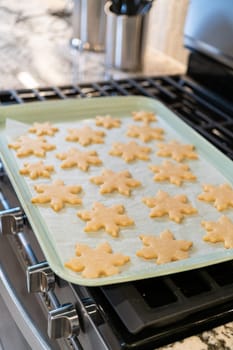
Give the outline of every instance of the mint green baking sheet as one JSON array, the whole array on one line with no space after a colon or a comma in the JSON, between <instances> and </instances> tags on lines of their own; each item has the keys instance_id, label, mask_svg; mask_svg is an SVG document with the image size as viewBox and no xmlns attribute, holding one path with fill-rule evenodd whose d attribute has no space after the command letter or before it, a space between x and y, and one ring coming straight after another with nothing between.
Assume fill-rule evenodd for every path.
<instances>
[{"instance_id":1,"label":"mint green baking sheet","mask_svg":"<svg viewBox=\"0 0 233 350\"><path fill-rule=\"evenodd\" d=\"M206 233L201 225L201 221L217 221L220 216L226 215L233 221L233 208L220 212L211 204L198 200L197 196L201 193L203 184L209 184L218 185L224 183L233 184L233 164L230 160L183 122L172 112L157 100L138 96L106 97L87 99L29 103L24 105L5 107L0 107L0 156L47 260L54 272L63 279L77 284L93 286L124 282L169 274L213 264L233 258L233 249L225 249L222 243L215 244L204 242L202 238ZM132 120L131 112L141 110L152 111L156 113L158 121L151 124L152 127L161 127L165 130L164 141L177 140L181 142L195 145L200 159L185 161L197 178L197 182L185 182L182 186L178 187L167 182L157 182L153 180L154 174L147 165L160 164L166 159L156 155L158 141L154 140L146 143L152 150L149 161L138 160L131 163L125 163L122 158L108 155L113 142L126 142L133 140L142 145L146 145L138 139L126 136L127 128L133 123L141 124ZM17 159L15 151L8 148L9 141L13 141L21 135L26 133L30 125L34 122L51 121L61 130L53 137L46 137L50 143L56 143L57 149L47 153L45 160L46 164L52 163L55 167L55 172L51 175L51 179L39 179L35 180L19 175L19 170L25 162L32 161L39 158L32 156ZM130 262L120 268L120 274L92 279L83 278L81 273L76 273L64 267L64 263L75 255L75 245L80 242L93 247L107 240L114 251L130 256ZM163 231L168 229L173 233L176 239L184 239L193 241L193 246L187 259L161 265L157 265L155 260L145 260L136 256L135 252L142 248L142 241L138 238L140 234L157 236ZM78 211L91 209L92 202L100 201L106 205L123 204L126 210L126 214L134 220L135 226L121 228L119 238L114 238L102 230L95 233L84 233L86 223L76 216ZM66 205L59 213L53 211L49 205L31 205L31 198L36 195L34 185L40 183L47 183L59 177L67 184L81 185L83 189L81 194L82 204L74 207ZM163 190L173 194L185 194L193 206L199 210L197 214L186 216L181 224L169 220L167 216L155 219L149 217L150 209L142 202L142 198L155 196L158 190ZM103 167L114 171L129 170L134 178L142 182L142 187L133 189L130 197L124 196L116 192L105 195L99 194L99 187L89 181L90 177L101 174ZM60 168L61 161L55 157L58 152L63 152L71 147L75 147L87 150L96 150L103 162L103 166L90 166L88 171L84 172L77 168L65 169ZM105 144L93 144L84 148L77 143L64 141L68 128L77 128L87 124L97 130L106 131ZM122 120L122 127L109 130L95 126L95 116L109 114Z\"/></svg>"}]
</instances>

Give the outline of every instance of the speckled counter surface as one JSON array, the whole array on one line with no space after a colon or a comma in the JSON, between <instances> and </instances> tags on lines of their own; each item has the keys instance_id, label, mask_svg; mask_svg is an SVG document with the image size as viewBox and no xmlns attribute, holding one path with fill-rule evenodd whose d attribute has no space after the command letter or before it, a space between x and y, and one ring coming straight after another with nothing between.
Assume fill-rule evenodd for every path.
<instances>
[{"instance_id":1,"label":"speckled counter surface","mask_svg":"<svg viewBox=\"0 0 233 350\"><path fill-rule=\"evenodd\" d=\"M69 42L72 36L71 15L71 2L60 0L35 0L31 1L25 0L0 0L0 84L0 89L20 88L42 86L57 86L81 83L83 82L107 80L111 77L117 79L128 77L128 73L115 70L109 70L104 66L104 53L80 52L70 48ZM233 322L232 322L172 344L159 348L161 350L233 350ZM181 74L185 72L185 66L162 54L149 49L146 55L146 63L142 72L135 72L130 75L154 75Z\"/></svg>"},{"instance_id":2,"label":"speckled counter surface","mask_svg":"<svg viewBox=\"0 0 233 350\"><path fill-rule=\"evenodd\" d=\"M29 1L25 0L0 0L0 72L1 76L0 85L0 89L9 88L21 88L25 87L22 82L22 73L27 72L33 79L38 86L47 86L54 85L59 86L65 84L74 84L82 82L107 80L111 77L117 79L128 77L128 73L117 70L106 69L104 53L96 53L71 49L70 40L72 38L71 1L57 0L40 1L38 0ZM185 66L170 58L148 47L145 53L145 64L142 72L135 72L130 75L172 74L181 73L185 72Z\"/></svg>"},{"instance_id":3,"label":"speckled counter surface","mask_svg":"<svg viewBox=\"0 0 233 350\"><path fill-rule=\"evenodd\" d=\"M233 350L233 322L230 323L217 327L213 329L194 336L192 336L183 340L157 349L158 350Z\"/></svg>"}]
</instances>

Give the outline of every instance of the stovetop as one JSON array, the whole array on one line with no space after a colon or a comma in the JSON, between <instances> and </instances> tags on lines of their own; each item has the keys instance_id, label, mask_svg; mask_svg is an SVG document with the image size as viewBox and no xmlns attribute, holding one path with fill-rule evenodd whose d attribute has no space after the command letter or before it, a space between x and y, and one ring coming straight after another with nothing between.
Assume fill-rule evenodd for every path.
<instances>
[{"instance_id":1,"label":"stovetop","mask_svg":"<svg viewBox=\"0 0 233 350\"><path fill-rule=\"evenodd\" d=\"M39 101L45 101L57 99L78 98L86 98L108 96L141 95L157 99L163 102L182 119L201 134L218 148L233 160L233 111L230 102L220 98L209 91L201 87L191 80L185 77L175 76L162 76L160 77L148 77L130 78L119 80L112 80L76 85L66 85L58 87L54 86L44 88L32 89L8 90L0 91L0 105L3 106Z\"/></svg>"},{"instance_id":2,"label":"stovetop","mask_svg":"<svg viewBox=\"0 0 233 350\"><path fill-rule=\"evenodd\" d=\"M89 308L93 305L93 314L100 332L105 337L110 337L103 325L108 324L120 349L149 349L175 340L233 319L232 303L233 299L233 261L223 263L204 268L167 276L100 288L86 288L75 285L71 286L77 294ZM228 102L218 98L212 93L208 92L186 77L174 76L166 77L142 77L83 84L35 89L13 90L0 91L0 105L5 108L10 105L32 102L74 98L88 98L105 96L128 95L141 95L158 99L164 103L170 108L182 119L229 157L233 160L233 115L232 108Z\"/></svg>"}]
</instances>

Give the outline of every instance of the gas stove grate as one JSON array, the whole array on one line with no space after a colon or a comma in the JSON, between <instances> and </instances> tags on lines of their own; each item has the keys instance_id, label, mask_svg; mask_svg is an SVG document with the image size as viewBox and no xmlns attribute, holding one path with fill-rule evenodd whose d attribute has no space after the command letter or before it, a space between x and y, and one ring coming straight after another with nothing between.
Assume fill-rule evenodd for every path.
<instances>
[{"instance_id":1,"label":"gas stove grate","mask_svg":"<svg viewBox=\"0 0 233 350\"><path fill-rule=\"evenodd\" d=\"M233 262L229 261L220 264L180 273L128 283L104 286L100 288L94 287L88 288L92 299L98 304L104 318L108 320L109 326L117 335L119 344L123 344L120 348L125 350L129 349L140 350L153 349L204 331L233 320L233 310L232 306L233 298ZM78 285L74 289L79 290Z\"/></svg>"},{"instance_id":2,"label":"gas stove grate","mask_svg":"<svg viewBox=\"0 0 233 350\"><path fill-rule=\"evenodd\" d=\"M6 90L0 92L0 106L6 106L31 102L73 98L86 98L106 96L112 96L141 95L158 99L164 103L178 115L182 119L201 134L229 157L233 160L233 115L232 108L226 100L224 102L217 97L207 92L188 79L177 76L169 77L143 77L119 80L112 80L95 83L88 83L77 85L68 85L57 87L44 87L36 89Z\"/></svg>"},{"instance_id":3,"label":"gas stove grate","mask_svg":"<svg viewBox=\"0 0 233 350\"><path fill-rule=\"evenodd\" d=\"M130 333L136 334L150 327L154 327L158 328L170 325L191 316L201 311L211 309L219 305L233 300L232 289L233 291L233 261L226 262L198 269L150 279L117 285L105 286L101 288L102 293L104 294L112 308L116 313ZM130 294L130 298L126 297Z\"/></svg>"},{"instance_id":4,"label":"gas stove grate","mask_svg":"<svg viewBox=\"0 0 233 350\"><path fill-rule=\"evenodd\" d=\"M119 336L119 343L124 345L121 349L151 349L152 344L156 346L176 340L182 337L227 321L232 318L233 284L233 262L229 261L200 269L152 279L98 288L88 288L90 294L97 303L103 312L109 315L108 322ZM52 100L75 98L88 98L106 96L142 95L160 100L188 124L212 143L232 160L233 158L233 117L232 106L227 102L221 100L186 78L177 76L170 77L143 77L119 80L112 80L95 83L89 83L72 86L48 87L36 89L6 90L0 92L0 105L4 108L11 105ZM74 286L78 293L82 287ZM158 297L155 299L155 291Z\"/></svg>"}]
</instances>

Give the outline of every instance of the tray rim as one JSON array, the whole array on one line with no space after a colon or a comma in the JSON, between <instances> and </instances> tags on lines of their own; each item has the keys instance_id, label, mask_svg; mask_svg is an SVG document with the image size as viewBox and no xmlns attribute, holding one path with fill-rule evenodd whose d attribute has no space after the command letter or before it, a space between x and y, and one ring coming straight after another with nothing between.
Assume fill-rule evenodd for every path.
<instances>
[{"instance_id":1,"label":"tray rim","mask_svg":"<svg viewBox=\"0 0 233 350\"><path fill-rule=\"evenodd\" d=\"M130 279L119 274L116 280L110 282L112 276L95 279L85 279L78 275L76 279L71 275L67 276L67 270L63 266L54 266L53 259L57 260L57 255L52 248L48 254L46 245L38 232L44 229L43 225L40 221L35 224L33 218L34 212L37 208L31 205L26 205L24 196L19 189L17 184L18 180L16 174L10 170L10 163L14 157L7 148L2 136L4 133L3 127L7 118L10 118L21 122L34 121L48 120L48 117L41 113L56 111L59 107L59 112L67 110L67 106L70 107L69 114L72 118L79 119L72 114L77 112L76 108L81 106L79 112L88 108L90 113L90 106L96 111L97 107L106 109L106 102L110 104L113 103L116 111L119 112L119 108L120 102L127 103L131 106L130 111L133 104L135 110L140 108L146 103L154 110L159 107L159 114L166 113L166 118L161 118L166 120L167 117L180 127L182 131L187 131L198 143L199 152L209 156L211 160L210 162L216 169L216 162L221 162L222 166L220 172L224 172L224 176L232 185L233 173L233 162L213 145L181 119L163 103L154 98L147 97L139 96L128 96L96 97L81 99L76 99L49 101L38 101L20 105L8 106L2 106L0 109L0 156L11 180L15 190L25 212L40 244L46 259L55 273L59 276L68 281L77 284L89 286L98 286L115 283L119 283L171 274L179 271L178 265L179 261L166 264L170 272L156 274L153 272L149 273L145 276L138 276ZM213 264L233 259L233 253L232 249L227 249L223 258L223 252L218 253L219 256ZM179 272L190 270L210 265L202 262L199 257L198 262ZM64 116L60 116L55 122L64 121ZM6 159L10 154L12 159ZM126 111L124 106L121 111ZM51 248L54 245L50 242ZM15 114L19 114L17 118Z\"/></svg>"}]
</instances>

